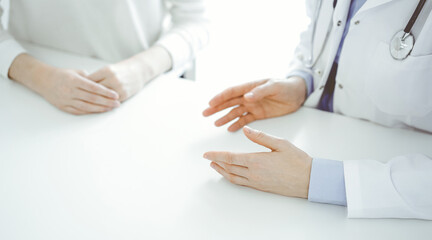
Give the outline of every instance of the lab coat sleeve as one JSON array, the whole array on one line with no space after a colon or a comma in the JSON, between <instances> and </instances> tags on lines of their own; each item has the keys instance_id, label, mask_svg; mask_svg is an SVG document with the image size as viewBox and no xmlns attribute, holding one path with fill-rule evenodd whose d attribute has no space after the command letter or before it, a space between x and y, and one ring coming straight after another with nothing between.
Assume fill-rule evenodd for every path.
<instances>
[{"instance_id":1,"label":"lab coat sleeve","mask_svg":"<svg viewBox=\"0 0 432 240\"><path fill-rule=\"evenodd\" d=\"M432 159L426 156L419 154L409 155L396 157L385 164L380 162L369 160L364 160L344 161L344 167L345 185L347 197L348 217L353 218L412 218L432 220Z\"/></svg>"},{"instance_id":2,"label":"lab coat sleeve","mask_svg":"<svg viewBox=\"0 0 432 240\"><path fill-rule=\"evenodd\" d=\"M20 54L25 52L24 48L11 36L3 26L3 22L1 22L2 16L3 18L3 14L4 8L3 10L1 3L0 6L0 76L3 78L7 79L8 77L9 69L12 63L16 57Z\"/></svg>"},{"instance_id":3,"label":"lab coat sleeve","mask_svg":"<svg viewBox=\"0 0 432 240\"><path fill-rule=\"evenodd\" d=\"M306 73L310 76L313 76L313 73L310 67L307 66L307 63L310 62L312 48L313 28L313 24L315 20L314 17L314 13L316 9L317 5L317 0L306 0L306 11L307 15L311 21L310 22L306 31L302 32L300 36L300 41L295 50L294 57L291 62L289 67L288 76L296 75L294 72L300 71ZM308 91L313 91L313 89L308 89Z\"/></svg>"},{"instance_id":4,"label":"lab coat sleeve","mask_svg":"<svg viewBox=\"0 0 432 240\"><path fill-rule=\"evenodd\" d=\"M171 25L167 32L156 42L156 44L165 48L169 53L171 57L173 65L172 70L175 70L182 67L186 64L193 60L197 52L207 45L209 40L208 22L205 17L205 9L203 0L166 0L171 17Z\"/></svg>"}]
</instances>

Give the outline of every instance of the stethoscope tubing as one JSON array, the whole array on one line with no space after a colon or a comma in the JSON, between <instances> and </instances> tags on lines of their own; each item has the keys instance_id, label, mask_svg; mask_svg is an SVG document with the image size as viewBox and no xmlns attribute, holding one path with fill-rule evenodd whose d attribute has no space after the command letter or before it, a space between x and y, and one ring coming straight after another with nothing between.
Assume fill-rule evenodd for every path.
<instances>
[{"instance_id":1,"label":"stethoscope tubing","mask_svg":"<svg viewBox=\"0 0 432 240\"><path fill-rule=\"evenodd\" d=\"M419 2L409 21L408 22L403 31L404 33L402 37L400 39L401 41L405 41L408 37L412 37L411 31L416 22L418 17L423 9L426 2L426 0L419 0ZM308 67L312 67L315 65L316 61L322 53L322 49L321 49L316 59L314 59L313 48L313 44L314 44L317 21L322 7L322 0L318 0L318 5L314 14L315 21L314 21L312 29L311 49L309 62L309 63L305 65ZM335 8L337 4L337 0L334 0L333 4L333 8ZM407 52L409 53L404 57L397 60L402 60L406 58L410 53L411 51ZM326 42L328 38L329 32L329 30L327 33L324 41ZM412 51L413 46L410 46L410 47ZM329 29L331 26L330 24Z\"/></svg>"},{"instance_id":2,"label":"stethoscope tubing","mask_svg":"<svg viewBox=\"0 0 432 240\"><path fill-rule=\"evenodd\" d=\"M426 0L420 0L415 10L406 26L404 30L405 33L410 33L415 23L423 8L425 4Z\"/></svg>"}]
</instances>

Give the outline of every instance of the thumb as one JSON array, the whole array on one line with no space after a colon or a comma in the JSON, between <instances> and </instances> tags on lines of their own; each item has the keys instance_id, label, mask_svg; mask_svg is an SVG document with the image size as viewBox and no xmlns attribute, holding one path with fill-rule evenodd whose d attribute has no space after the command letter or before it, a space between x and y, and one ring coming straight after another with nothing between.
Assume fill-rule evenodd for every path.
<instances>
[{"instance_id":1,"label":"thumb","mask_svg":"<svg viewBox=\"0 0 432 240\"><path fill-rule=\"evenodd\" d=\"M93 81L96 82L100 82L105 79L107 75L105 69L99 69L98 71L91 73L93 74L88 75L88 78Z\"/></svg>"},{"instance_id":2,"label":"thumb","mask_svg":"<svg viewBox=\"0 0 432 240\"><path fill-rule=\"evenodd\" d=\"M85 70L76 70L77 73L81 76L85 78L87 78L89 73Z\"/></svg>"},{"instance_id":3,"label":"thumb","mask_svg":"<svg viewBox=\"0 0 432 240\"><path fill-rule=\"evenodd\" d=\"M244 126L246 127L243 127L243 131L246 137L252 141L258 144L268 148L272 150L273 151L278 151L282 149L284 141L282 139L269 135L257 130L247 127L249 126Z\"/></svg>"},{"instance_id":4,"label":"thumb","mask_svg":"<svg viewBox=\"0 0 432 240\"><path fill-rule=\"evenodd\" d=\"M254 88L250 91L244 95L245 100L251 102L259 101L260 100L268 96L273 95L275 94L277 90L277 86L275 85L273 81L269 80L264 84L258 86Z\"/></svg>"}]
</instances>

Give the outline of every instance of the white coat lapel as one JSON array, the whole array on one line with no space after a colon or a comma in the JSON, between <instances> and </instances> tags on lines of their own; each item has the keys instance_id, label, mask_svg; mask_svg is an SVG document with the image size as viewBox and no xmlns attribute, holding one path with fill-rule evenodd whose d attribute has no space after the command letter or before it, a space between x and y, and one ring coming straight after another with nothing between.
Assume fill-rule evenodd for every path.
<instances>
[{"instance_id":1,"label":"white coat lapel","mask_svg":"<svg viewBox=\"0 0 432 240\"><path fill-rule=\"evenodd\" d=\"M323 1L322 2L321 10L318 17L316 24L316 31L314 36L313 55L313 63L318 59L321 52L323 48L326 43L326 40L333 23L333 25L340 20L345 20L348 13L351 0L338 0L335 10L333 7L333 1Z\"/></svg>"},{"instance_id":2,"label":"white coat lapel","mask_svg":"<svg viewBox=\"0 0 432 240\"><path fill-rule=\"evenodd\" d=\"M317 17L317 19L313 19L316 21L315 32L313 38L313 62L315 62L319 56L320 53L324 45L325 40L327 36L328 31L330 31L331 23L332 25L333 7L333 1L321 1L321 8Z\"/></svg>"},{"instance_id":3,"label":"white coat lapel","mask_svg":"<svg viewBox=\"0 0 432 240\"><path fill-rule=\"evenodd\" d=\"M367 0L363 6L361 7L357 13L357 14L361 14L360 13L371 9L377 7L381 5L395 0Z\"/></svg>"}]
</instances>

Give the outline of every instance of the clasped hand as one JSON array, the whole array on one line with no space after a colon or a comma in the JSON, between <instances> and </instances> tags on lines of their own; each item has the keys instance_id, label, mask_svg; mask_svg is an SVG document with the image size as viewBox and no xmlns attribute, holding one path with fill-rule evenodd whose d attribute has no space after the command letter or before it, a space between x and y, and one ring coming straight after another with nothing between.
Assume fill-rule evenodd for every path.
<instances>
[{"instance_id":1,"label":"clasped hand","mask_svg":"<svg viewBox=\"0 0 432 240\"><path fill-rule=\"evenodd\" d=\"M23 84L40 94L52 104L62 110L77 115L92 113L97 113L109 111L116 107L120 106L120 102L124 101L139 91L147 82L170 69L172 65L171 59L169 54L163 47L153 46L147 50L121 62L109 65L89 75L82 71L78 70L72 70L59 68L48 65L27 54L21 54L15 58L9 70L9 77L14 80Z\"/></svg>"}]
</instances>

